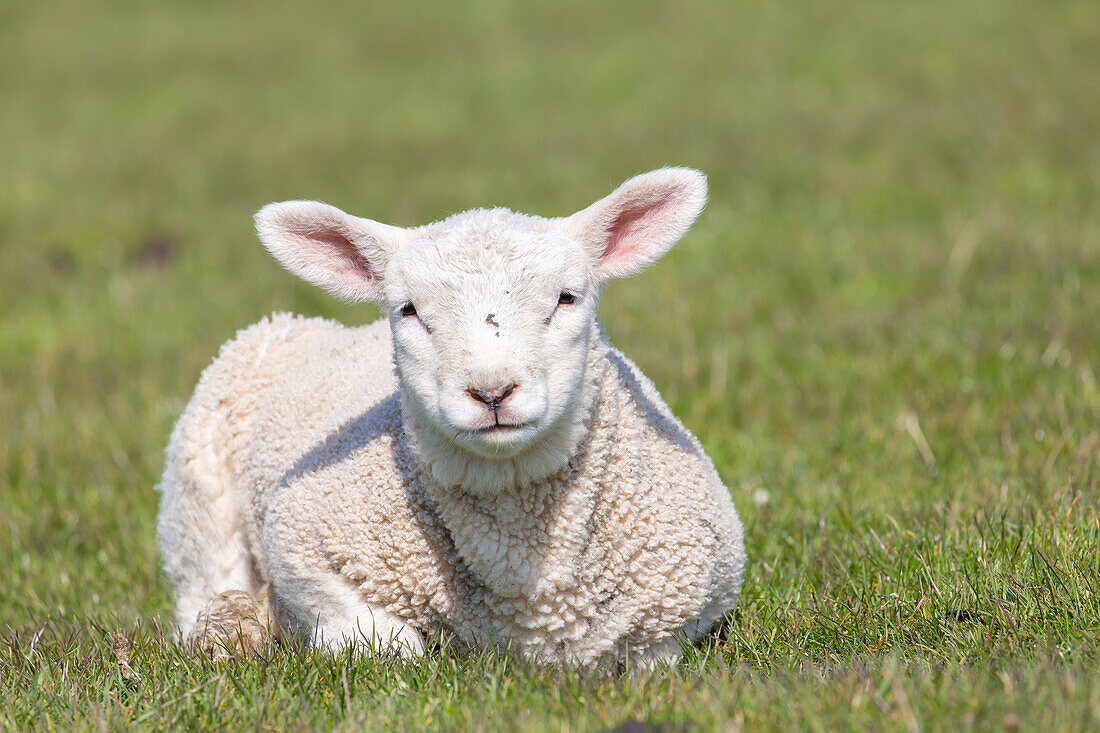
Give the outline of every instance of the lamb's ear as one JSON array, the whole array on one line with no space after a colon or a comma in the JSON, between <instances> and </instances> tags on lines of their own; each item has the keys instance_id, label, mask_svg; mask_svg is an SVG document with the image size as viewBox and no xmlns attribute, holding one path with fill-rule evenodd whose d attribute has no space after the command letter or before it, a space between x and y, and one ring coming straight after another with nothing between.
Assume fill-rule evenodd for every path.
<instances>
[{"instance_id":1,"label":"lamb's ear","mask_svg":"<svg viewBox=\"0 0 1100 733\"><path fill-rule=\"evenodd\" d=\"M254 217L258 236L267 249L285 268L302 278L348 300L382 302L382 275L389 260L408 240L407 230L350 215L332 206L314 201L290 201L266 205Z\"/></svg>"},{"instance_id":2,"label":"lamb's ear","mask_svg":"<svg viewBox=\"0 0 1100 733\"><path fill-rule=\"evenodd\" d=\"M703 209L707 198L707 186L705 174L691 168L663 168L631 178L608 196L560 222L566 234L586 248L593 265L593 273L599 282L635 273L660 258L685 234Z\"/></svg>"}]
</instances>

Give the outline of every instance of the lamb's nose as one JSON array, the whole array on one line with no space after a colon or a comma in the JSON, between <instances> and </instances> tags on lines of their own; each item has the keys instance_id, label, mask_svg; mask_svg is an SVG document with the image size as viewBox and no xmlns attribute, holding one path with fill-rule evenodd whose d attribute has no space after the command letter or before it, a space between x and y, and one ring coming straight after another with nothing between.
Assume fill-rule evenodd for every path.
<instances>
[{"instance_id":1,"label":"lamb's nose","mask_svg":"<svg viewBox=\"0 0 1100 733\"><path fill-rule=\"evenodd\" d=\"M471 387L466 390L468 395L473 399L486 405L489 410L496 411L507 398L514 392L517 386L514 382L491 389L484 389Z\"/></svg>"}]
</instances>

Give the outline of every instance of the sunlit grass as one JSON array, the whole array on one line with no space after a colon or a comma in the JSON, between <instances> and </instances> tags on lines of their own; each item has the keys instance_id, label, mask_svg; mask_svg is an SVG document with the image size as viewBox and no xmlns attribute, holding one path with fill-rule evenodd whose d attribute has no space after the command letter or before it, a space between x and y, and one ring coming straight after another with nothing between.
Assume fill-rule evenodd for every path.
<instances>
[{"instance_id":1,"label":"sunlit grass","mask_svg":"<svg viewBox=\"0 0 1100 733\"><path fill-rule=\"evenodd\" d=\"M541 8L484 1L328 8L290 1L264 5L9 3L0 10L0 686L0 727L23 728L512 728L600 730L631 720L715 728L954 730L964 724L1072 731L1100 726L1100 525L1100 288L1100 6L1093 2L958 3L554 3ZM166 437L202 369L233 332L276 309L362 322L376 318L373 308L338 304L279 270L253 238L250 214L267 201L308 196L390 223L414 224L487 203L556 216L581 208L633 173L664 164L695 165L710 174L711 202L694 230L657 268L606 290L601 317L617 344L641 365L714 458L744 518L750 560L743 599L724 627L676 669L636 678L549 671L490 654L461 657L443 649L421 664L273 649L265 659L219 664L184 658L167 640L170 599L154 544L155 492ZM128 669L112 647L118 632L130 642Z\"/></svg>"}]
</instances>

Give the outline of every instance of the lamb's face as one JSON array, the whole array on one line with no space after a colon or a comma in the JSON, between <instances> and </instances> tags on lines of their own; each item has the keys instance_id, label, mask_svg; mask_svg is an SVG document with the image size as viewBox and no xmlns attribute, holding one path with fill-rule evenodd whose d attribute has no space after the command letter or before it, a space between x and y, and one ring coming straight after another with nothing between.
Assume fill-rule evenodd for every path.
<instances>
[{"instance_id":1,"label":"lamb's face","mask_svg":"<svg viewBox=\"0 0 1100 733\"><path fill-rule=\"evenodd\" d=\"M268 205L256 214L257 231L264 244L290 271L347 299L375 301L389 312L404 404L416 412L405 420L438 481L485 493L549 474L566 464L586 431L581 414L585 371L593 334L599 288L609 279L635 273L664 254L688 229L706 203L706 177L692 169L666 168L631 178L608 196L567 218L547 219L498 209L470 211L424 227L405 229L353 216L319 202L294 201ZM425 422L431 435L420 432Z\"/></svg>"},{"instance_id":2,"label":"lamb's face","mask_svg":"<svg viewBox=\"0 0 1100 733\"><path fill-rule=\"evenodd\" d=\"M383 289L393 334L395 359L405 401L459 448L487 458L513 457L571 416L578 406L598 297L584 249L544 220L500 210L468 212L423 229L392 258L383 276Z\"/></svg>"}]
</instances>

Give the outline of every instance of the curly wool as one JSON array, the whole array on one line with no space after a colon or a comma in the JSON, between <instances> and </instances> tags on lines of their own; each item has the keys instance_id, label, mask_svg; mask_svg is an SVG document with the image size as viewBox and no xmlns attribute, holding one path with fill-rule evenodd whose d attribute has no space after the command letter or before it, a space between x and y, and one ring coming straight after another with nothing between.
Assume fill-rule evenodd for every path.
<instances>
[{"instance_id":1,"label":"curly wool","mask_svg":"<svg viewBox=\"0 0 1100 733\"><path fill-rule=\"evenodd\" d=\"M342 593L377 610L374 634L389 630L417 652L417 641L400 630L404 624L421 632L450 631L468 646L498 645L536 660L586 666L614 663L637 653L647 662L678 658L681 638L698 639L736 602L745 561L741 526L728 492L697 441L668 410L650 381L600 334L591 342L587 366L583 437L567 464L553 474L487 497L438 482L413 427L406 424L392 362L391 334L385 321L358 328L282 314L241 331L206 371L170 441L158 531L168 574L176 587L177 624L186 638L208 599L232 587L252 592L269 583L281 627L309 638L316 633L324 605Z\"/></svg>"}]
</instances>

